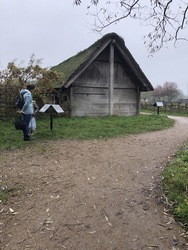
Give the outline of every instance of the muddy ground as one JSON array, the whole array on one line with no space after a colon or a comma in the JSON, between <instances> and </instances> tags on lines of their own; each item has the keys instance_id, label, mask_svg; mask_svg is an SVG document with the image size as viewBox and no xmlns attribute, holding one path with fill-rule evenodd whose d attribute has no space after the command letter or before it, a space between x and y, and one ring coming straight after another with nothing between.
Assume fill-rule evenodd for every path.
<instances>
[{"instance_id":1,"label":"muddy ground","mask_svg":"<svg viewBox=\"0 0 188 250\"><path fill-rule=\"evenodd\" d=\"M175 117L176 123L174 127L166 130L113 139L105 139L86 141L59 141L44 143L40 147L23 149L0 153L0 184L17 187L20 194L13 197L5 204L0 203L0 250L58 250L62 249L73 250L135 250L158 249L163 250L188 249L188 242L183 227L178 223L174 221L173 217L169 214L160 188L161 172L167 163L183 143L188 140L188 118Z\"/></svg>"}]
</instances>

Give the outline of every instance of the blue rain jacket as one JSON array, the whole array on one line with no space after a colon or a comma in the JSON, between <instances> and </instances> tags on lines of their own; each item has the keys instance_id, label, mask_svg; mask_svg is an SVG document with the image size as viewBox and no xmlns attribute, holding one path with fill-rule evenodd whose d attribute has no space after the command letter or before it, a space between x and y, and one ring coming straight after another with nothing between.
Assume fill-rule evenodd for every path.
<instances>
[{"instance_id":1,"label":"blue rain jacket","mask_svg":"<svg viewBox=\"0 0 188 250\"><path fill-rule=\"evenodd\" d=\"M25 102L23 107L21 111L22 112L25 114L33 114L34 112L34 110L32 100L32 94L29 90L25 89L23 89L19 92L23 95L24 101Z\"/></svg>"}]
</instances>

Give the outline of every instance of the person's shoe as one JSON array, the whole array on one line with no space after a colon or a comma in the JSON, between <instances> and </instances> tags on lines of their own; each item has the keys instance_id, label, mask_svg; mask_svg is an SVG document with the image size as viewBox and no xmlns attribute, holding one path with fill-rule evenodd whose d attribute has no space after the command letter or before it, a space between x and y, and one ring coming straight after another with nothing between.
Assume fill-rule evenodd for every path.
<instances>
[{"instance_id":1,"label":"person's shoe","mask_svg":"<svg viewBox=\"0 0 188 250\"><path fill-rule=\"evenodd\" d=\"M29 138L24 138L24 141L32 141L32 138L28 137Z\"/></svg>"}]
</instances>

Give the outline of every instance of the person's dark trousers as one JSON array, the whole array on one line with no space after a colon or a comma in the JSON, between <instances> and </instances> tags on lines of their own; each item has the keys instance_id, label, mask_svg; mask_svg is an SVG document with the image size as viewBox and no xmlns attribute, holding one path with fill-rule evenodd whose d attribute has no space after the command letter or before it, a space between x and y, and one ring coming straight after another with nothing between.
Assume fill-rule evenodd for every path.
<instances>
[{"instance_id":1,"label":"person's dark trousers","mask_svg":"<svg viewBox=\"0 0 188 250\"><path fill-rule=\"evenodd\" d=\"M30 135L29 124L31 120L32 116L32 114L23 114L23 130L24 140L30 140Z\"/></svg>"}]
</instances>

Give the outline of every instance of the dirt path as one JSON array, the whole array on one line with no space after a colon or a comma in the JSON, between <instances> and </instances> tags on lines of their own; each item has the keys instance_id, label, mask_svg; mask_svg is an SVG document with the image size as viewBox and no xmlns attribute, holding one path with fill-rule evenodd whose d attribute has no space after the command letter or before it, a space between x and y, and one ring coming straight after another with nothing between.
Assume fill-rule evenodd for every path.
<instances>
[{"instance_id":1,"label":"dirt path","mask_svg":"<svg viewBox=\"0 0 188 250\"><path fill-rule=\"evenodd\" d=\"M24 188L20 195L14 197L5 205L0 204L0 250L23 250L27 249L40 250L58 250L62 249L81 250L135 250L158 249L162 250L175 249L188 249L187 242L182 234L183 230L165 210L164 206L161 202L161 192L158 184L161 171L170 158L188 138L188 118L175 117L176 123L174 127L166 130L121 138L114 139L87 141L59 141L44 144L39 148L31 150L27 149L3 153L0 156L1 179L5 180L9 183L14 183Z\"/></svg>"}]
</instances>

